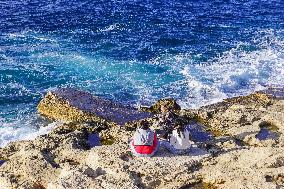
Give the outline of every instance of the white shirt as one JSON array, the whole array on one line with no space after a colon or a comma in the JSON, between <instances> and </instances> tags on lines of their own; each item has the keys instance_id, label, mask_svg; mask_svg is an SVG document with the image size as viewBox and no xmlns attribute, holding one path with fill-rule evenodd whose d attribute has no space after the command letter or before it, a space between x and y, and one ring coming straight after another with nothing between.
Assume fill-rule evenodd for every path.
<instances>
[{"instance_id":1,"label":"white shirt","mask_svg":"<svg viewBox=\"0 0 284 189\"><path fill-rule=\"evenodd\" d=\"M189 138L190 132L187 130L184 131L183 134L181 132L179 137L178 133L176 129L174 131L173 129L172 135L170 137L170 144L176 149L188 149L193 143Z\"/></svg>"}]
</instances>

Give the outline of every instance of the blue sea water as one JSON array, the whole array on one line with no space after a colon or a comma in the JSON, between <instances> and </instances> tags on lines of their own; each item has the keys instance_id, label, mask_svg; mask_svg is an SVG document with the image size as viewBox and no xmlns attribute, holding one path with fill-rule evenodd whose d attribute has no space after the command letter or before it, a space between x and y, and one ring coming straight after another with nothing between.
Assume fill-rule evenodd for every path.
<instances>
[{"instance_id":1,"label":"blue sea water","mask_svg":"<svg viewBox=\"0 0 284 189\"><path fill-rule=\"evenodd\" d=\"M94 1L86 0L1 0L0 5L0 146L6 145L9 141L32 138L51 129L56 124L50 124L45 128L46 123L36 114L36 105L46 92L57 87L75 87L106 98L133 105L143 104L148 105L160 98L167 97L175 97L184 108L193 108L219 101L225 98L240 95L245 95L257 90L264 89L269 85L284 85L284 2L280 0L209 0L205 1L197 0L98 0Z\"/></svg>"}]
</instances>

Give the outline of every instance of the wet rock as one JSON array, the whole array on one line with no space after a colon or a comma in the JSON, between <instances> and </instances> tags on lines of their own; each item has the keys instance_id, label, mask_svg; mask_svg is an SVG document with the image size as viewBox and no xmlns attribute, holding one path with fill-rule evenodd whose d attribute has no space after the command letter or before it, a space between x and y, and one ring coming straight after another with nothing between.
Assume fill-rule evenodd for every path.
<instances>
[{"instance_id":1,"label":"wet rock","mask_svg":"<svg viewBox=\"0 0 284 189\"><path fill-rule=\"evenodd\" d=\"M6 160L1 159L0 162L0 166L5 163Z\"/></svg>"}]
</instances>

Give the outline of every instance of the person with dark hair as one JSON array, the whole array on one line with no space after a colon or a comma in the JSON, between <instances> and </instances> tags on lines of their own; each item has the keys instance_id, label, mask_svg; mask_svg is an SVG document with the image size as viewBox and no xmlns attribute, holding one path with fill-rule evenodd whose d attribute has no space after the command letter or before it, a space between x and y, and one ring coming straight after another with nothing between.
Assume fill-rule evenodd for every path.
<instances>
[{"instance_id":1,"label":"person with dark hair","mask_svg":"<svg viewBox=\"0 0 284 189\"><path fill-rule=\"evenodd\" d=\"M189 131L183 125L179 123L178 122L175 126L175 128L169 136L169 137L168 141L163 141L162 145L172 153L181 155L182 154L188 153L191 147L194 143L194 142L190 140L191 136Z\"/></svg>"},{"instance_id":2,"label":"person with dark hair","mask_svg":"<svg viewBox=\"0 0 284 189\"><path fill-rule=\"evenodd\" d=\"M131 151L134 156L143 157L149 157L153 156L156 152L158 148L159 144L156 133L152 131L149 127L149 122L146 120L142 120L139 127L136 131L131 141L130 142L130 149Z\"/></svg>"},{"instance_id":3,"label":"person with dark hair","mask_svg":"<svg viewBox=\"0 0 284 189\"><path fill-rule=\"evenodd\" d=\"M167 138L169 133L171 133L173 129L173 125L177 119L179 117L174 113L173 113L170 107L165 104L162 104L160 108L161 112L157 117L158 120L156 124L157 124L160 129L158 130L158 134L160 134L162 138Z\"/></svg>"}]
</instances>

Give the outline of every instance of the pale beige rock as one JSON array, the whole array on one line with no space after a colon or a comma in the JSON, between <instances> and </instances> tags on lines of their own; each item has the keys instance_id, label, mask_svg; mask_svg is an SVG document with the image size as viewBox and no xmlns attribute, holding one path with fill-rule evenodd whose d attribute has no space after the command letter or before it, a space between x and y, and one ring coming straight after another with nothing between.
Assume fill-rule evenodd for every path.
<instances>
[{"instance_id":1,"label":"pale beige rock","mask_svg":"<svg viewBox=\"0 0 284 189\"><path fill-rule=\"evenodd\" d=\"M131 123L126 127L106 127L101 121L85 124L71 123L58 126L48 134L38 137L32 141L20 141L11 143L4 148L0 149L0 157L6 161L0 168L0 188L7 189L53 189L86 188L90 189L103 188L126 188L157 188L161 189L186 188L236 188L252 189L259 188L264 189L277 188L284 188L284 99L274 99L264 94L257 93L244 97L239 97L228 99L223 102L203 107L198 110L181 110L182 114L189 119L194 118L206 126L208 130L213 132L216 136L203 143L197 141L196 146L191 153L181 156L172 155L162 147L153 158L140 158L130 156L128 149L128 140L133 134L136 123ZM92 147L88 137L94 134L99 134L107 145ZM261 141L259 135L264 128L273 133L275 138L267 138Z\"/></svg>"},{"instance_id":2,"label":"pale beige rock","mask_svg":"<svg viewBox=\"0 0 284 189\"><path fill-rule=\"evenodd\" d=\"M269 182L267 181L267 177L273 175L282 174L283 176L284 170L283 168L284 164L283 160L284 155L283 152L284 148L258 147L250 147L252 148L242 150L232 151L225 154L222 154L211 161L211 165L205 166L201 171L204 178L204 181L214 183L220 188L256 188L263 189L276 188L277 184L273 181Z\"/></svg>"},{"instance_id":3,"label":"pale beige rock","mask_svg":"<svg viewBox=\"0 0 284 189\"><path fill-rule=\"evenodd\" d=\"M58 178L48 183L47 188L48 189L67 189L65 188L72 189L77 189L81 188L92 189L101 188L101 183L97 180L95 178L100 175L97 172L86 166L81 167L79 166L70 166L70 167L61 169L60 173L58 176Z\"/></svg>"},{"instance_id":4,"label":"pale beige rock","mask_svg":"<svg viewBox=\"0 0 284 189\"><path fill-rule=\"evenodd\" d=\"M158 152L153 158L129 157L127 153L128 146L118 144L116 145L96 147L90 151L89 157L87 159L85 163L93 169L97 169L99 168L105 171L107 176L117 180L117 183L121 182L121 178L125 182L132 183L138 187L140 185L149 188L168 188L173 185L180 186L180 187L195 181L195 174L192 174L193 170L198 168L202 161L210 157L209 153L203 150L197 148L189 154L181 156L175 156L169 153L162 148Z\"/></svg>"},{"instance_id":5,"label":"pale beige rock","mask_svg":"<svg viewBox=\"0 0 284 189\"><path fill-rule=\"evenodd\" d=\"M149 158L139 158L129 156L128 149L128 142L123 142L116 144L89 148L86 140L91 129L86 125L71 126L63 125L56 128L49 134L41 136L30 142L16 142L10 145L4 152L10 155L8 161L1 166L0 173L0 186L11 189L18 188L47 188L51 189L58 188L119 188L178 188L196 182L201 179L194 172L198 169L201 162L211 157L209 153L203 150L197 148L189 154L182 156L174 156L161 147L155 157Z\"/></svg>"}]
</instances>

